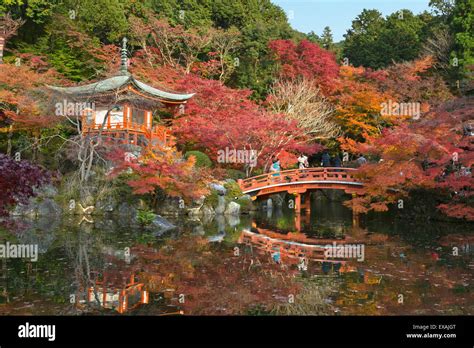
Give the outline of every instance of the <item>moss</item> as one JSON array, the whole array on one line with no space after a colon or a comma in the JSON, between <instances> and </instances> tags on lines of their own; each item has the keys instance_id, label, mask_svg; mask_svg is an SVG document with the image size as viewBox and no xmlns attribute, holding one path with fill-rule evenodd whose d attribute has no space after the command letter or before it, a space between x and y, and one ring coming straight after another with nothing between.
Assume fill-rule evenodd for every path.
<instances>
[{"instance_id":1,"label":"moss","mask_svg":"<svg viewBox=\"0 0 474 348\"><path fill-rule=\"evenodd\" d=\"M236 201L241 207L241 212L244 213L249 212L254 208L253 204L251 200L243 197L241 197Z\"/></svg>"},{"instance_id":2,"label":"moss","mask_svg":"<svg viewBox=\"0 0 474 348\"><path fill-rule=\"evenodd\" d=\"M244 172L239 170L233 169L227 169L226 172L227 177L234 180L243 179L244 179L246 175L245 174Z\"/></svg>"},{"instance_id":3,"label":"moss","mask_svg":"<svg viewBox=\"0 0 474 348\"><path fill-rule=\"evenodd\" d=\"M239 198L243 196L243 195L242 191L236 181L229 181L224 184L224 188L226 189L226 201L234 201Z\"/></svg>"},{"instance_id":4,"label":"moss","mask_svg":"<svg viewBox=\"0 0 474 348\"><path fill-rule=\"evenodd\" d=\"M207 195L204 201L204 205L210 206L215 208L216 206L217 208L218 200L218 192L215 190L211 189L211 191L209 195Z\"/></svg>"}]
</instances>

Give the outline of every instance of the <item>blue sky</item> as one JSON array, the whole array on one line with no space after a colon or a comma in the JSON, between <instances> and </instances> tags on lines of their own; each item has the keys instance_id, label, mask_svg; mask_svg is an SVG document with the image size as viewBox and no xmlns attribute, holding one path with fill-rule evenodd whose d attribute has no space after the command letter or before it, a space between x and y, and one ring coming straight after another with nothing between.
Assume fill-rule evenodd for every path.
<instances>
[{"instance_id":1,"label":"blue sky","mask_svg":"<svg viewBox=\"0 0 474 348\"><path fill-rule=\"evenodd\" d=\"M337 42L343 39L343 36L350 27L352 22L356 17L364 8L371 9L377 9L385 16L402 9L408 9L416 14L429 9L429 0L272 0L273 3L281 7L286 13L289 21L292 27L297 30L306 33L313 31L320 36L325 26L329 26L332 30L334 41Z\"/></svg>"}]
</instances>

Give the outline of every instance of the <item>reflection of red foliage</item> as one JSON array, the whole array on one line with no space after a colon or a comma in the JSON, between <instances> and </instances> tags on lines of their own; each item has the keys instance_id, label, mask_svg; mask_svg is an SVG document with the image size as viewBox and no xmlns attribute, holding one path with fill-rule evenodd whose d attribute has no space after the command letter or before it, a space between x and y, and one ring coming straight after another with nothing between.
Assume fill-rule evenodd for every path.
<instances>
[{"instance_id":1,"label":"reflection of red foliage","mask_svg":"<svg viewBox=\"0 0 474 348\"><path fill-rule=\"evenodd\" d=\"M245 314L246 310L256 305L261 305L269 309L278 302L275 296L287 297L289 293L298 294L298 286L293 283L291 273L286 270L282 272L279 265L274 263L268 258L245 254L243 250L240 256L234 256L232 248L214 248L204 239L200 237L189 237L167 242L168 246L157 251L144 246L135 248L139 257L148 261L142 263L144 270L140 275L140 281L146 280L155 286L155 291L162 291L167 288L174 288L176 297L180 294L184 294L184 303L175 302L184 309L186 314Z\"/></svg>"}]
</instances>

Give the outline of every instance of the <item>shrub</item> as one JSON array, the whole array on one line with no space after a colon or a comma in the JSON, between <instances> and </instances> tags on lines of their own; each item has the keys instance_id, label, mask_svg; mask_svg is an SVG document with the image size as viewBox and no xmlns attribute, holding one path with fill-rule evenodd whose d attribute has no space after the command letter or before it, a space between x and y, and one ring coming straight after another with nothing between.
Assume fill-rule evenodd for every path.
<instances>
[{"instance_id":1,"label":"shrub","mask_svg":"<svg viewBox=\"0 0 474 348\"><path fill-rule=\"evenodd\" d=\"M187 160L190 156L194 156L196 160L195 165L196 167L203 168L211 168L212 166L212 162L208 156L204 153L199 151L189 151L185 153L185 157Z\"/></svg>"},{"instance_id":2,"label":"shrub","mask_svg":"<svg viewBox=\"0 0 474 348\"><path fill-rule=\"evenodd\" d=\"M137 217L137 221L142 225L149 225L153 221L156 216L156 214L152 211L145 209L141 210L138 210Z\"/></svg>"},{"instance_id":3,"label":"shrub","mask_svg":"<svg viewBox=\"0 0 474 348\"><path fill-rule=\"evenodd\" d=\"M239 198L243 195L242 191L236 181L229 181L224 184L225 189L227 190L226 194L226 198L229 200L235 200L235 198Z\"/></svg>"},{"instance_id":4,"label":"shrub","mask_svg":"<svg viewBox=\"0 0 474 348\"><path fill-rule=\"evenodd\" d=\"M243 179L245 179L245 173L242 171L234 169L227 169L226 172L227 177L234 180Z\"/></svg>"},{"instance_id":5,"label":"shrub","mask_svg":"<svg viewBox=\"0 0 474 348\"><path fill-rule=\"evenodd\" d=\"M204 204L208 206L215 207L213 208L217 207L218 201L218 192L215 190L211 190L210 194L206 196L205 201L204 199Z\"/></svg>"}]
</instances>

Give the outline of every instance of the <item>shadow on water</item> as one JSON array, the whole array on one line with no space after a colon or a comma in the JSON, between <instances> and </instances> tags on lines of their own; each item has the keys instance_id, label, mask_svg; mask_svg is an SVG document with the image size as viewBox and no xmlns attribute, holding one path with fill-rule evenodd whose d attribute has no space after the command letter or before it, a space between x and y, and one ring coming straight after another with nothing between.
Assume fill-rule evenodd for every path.
<instances>
[{"instance_id":1,"label":"shadow on water","mask_svg":"<svg viewBox=\"0 0 474 348\"><path fill-rule=\"evenodd\" d=\"M176 218L170 220L174 228L165 221L157 225L142 226L130 219L66 217L59 219L17 220L14 228L0 229L0 243L37 245L38 260L13 257L0 259L2 272L0 292L0 315L52 314L153 315L197 314L303 315L394 314L474 314L474 304L472 291L473 247L472 224L418 223L401 219L394 212L357 217L339 202L320 197L311 201L311 213L296 214L285 205L261 211L251 216L230 217L218 216L200 219ZM328 246L333 247L334 254L328 254Z\"/></svg>"}]
</instances>

